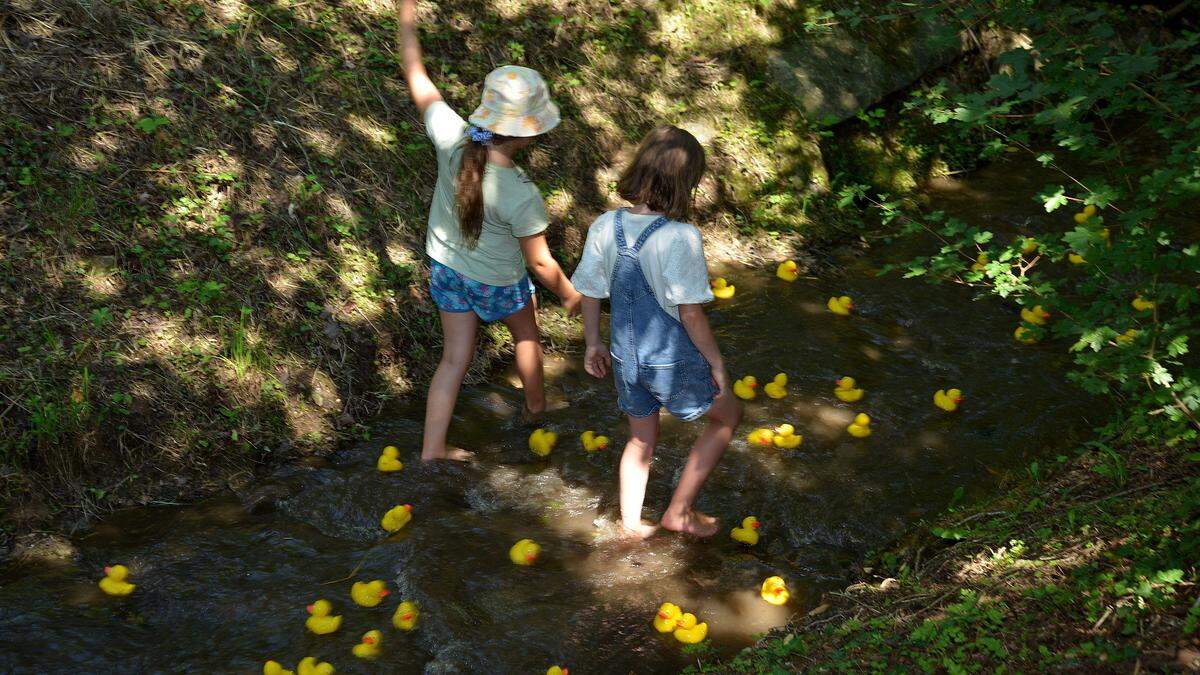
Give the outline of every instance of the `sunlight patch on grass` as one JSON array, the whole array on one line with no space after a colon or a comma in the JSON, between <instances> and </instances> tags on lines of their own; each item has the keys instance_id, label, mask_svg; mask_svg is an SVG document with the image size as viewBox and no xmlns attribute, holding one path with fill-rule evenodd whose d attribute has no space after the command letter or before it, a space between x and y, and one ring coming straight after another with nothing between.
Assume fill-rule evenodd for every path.
<instances>
[{"instance_id":1,"label":"sunlight patch on grass","mask_svg":"<svg viewBox=\"0 0 1200 675\"><path fill-rule=\"evenodd\" d=\"M344 118L348 125L361 136L377 148L383 150L390 150L396 144L396 134L385 125L369 117L356 113L351 113Z\"/></svg>"}]
</instances>

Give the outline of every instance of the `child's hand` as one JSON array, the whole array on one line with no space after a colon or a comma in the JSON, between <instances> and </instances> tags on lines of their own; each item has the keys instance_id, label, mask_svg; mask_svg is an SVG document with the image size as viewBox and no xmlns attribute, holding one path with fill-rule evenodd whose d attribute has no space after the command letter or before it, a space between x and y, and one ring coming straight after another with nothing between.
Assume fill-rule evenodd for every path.
<instances>
[{"instance_id":1,"label":"child's hand","mask_svg":"<svg viewBox=\"0 0 1200 675\"><path fill-rule=\"evenodd\" d=\"M567 311L568 317L574 317L579 315L581 310L581 305L583 296L578 292L574 292L573 294L562 300L563 307Z\"/></svg>"},{"instance_id":2,"label":"child's hand","mask_svg":"<svg viewBox=\"0 0 1200 675\"><path fill-rule=\"evenodd\" d=\"M731 389L731 383L728 373L724 367L713 369L713 379L718 389L717 397L724 397Z\"/></svg>"},{"instance_id":3,"label":"child's hand","mask_svg":"<svg viewBox=\"0 0 1200 675\"><path fill-rule=\"evenodd\" d=\"M585 371L596 378L603 378L607 376L611 363L611 356L608 348L603 344L587 345L585 356Z\"/></svg>"}]
</instances>

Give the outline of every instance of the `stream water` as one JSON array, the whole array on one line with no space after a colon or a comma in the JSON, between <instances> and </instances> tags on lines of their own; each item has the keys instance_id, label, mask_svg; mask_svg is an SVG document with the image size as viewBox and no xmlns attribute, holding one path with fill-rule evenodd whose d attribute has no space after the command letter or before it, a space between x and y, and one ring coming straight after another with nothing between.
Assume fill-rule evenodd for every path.
<instances>
[{"instance_id":1,"label":"stream water","mask_svg":"<svg viewBox=\"0 0 1200 675\"><path fill-rule=\"evenodd\" d=\"M735 377L753 373L763 382L781 370L791 377L787 399L750 401L743 427L700 498L699 508L722 518L722 533L706 543L666 534L632 546L614 540L617 452L626 434L610 382L588 379L574 358L548 364L550 397L562 407L546 421L562 438L547 461L526 449L526 431L512 420L522 398L507 378L465 389L451 433L452 442L479 451L479 461L463 466L423 466L419 461L420 402L393 410L378 421L372 439L319 465L286 467L254 491L263 502L227 494L187 507L137 508L116 513L74 541L79 555L60 564L11 565L0 574L0 672L259 672L266 658L291 666L308 654L330 662L341 672L542 672L555 663L577 672L672 672L689 662L673 638L655 633L649 624L660 602L673 601L708 622L713 646L731 652L816 604L822 591L843 586L855 560L898 536L914 521L945 506L957 488L983 495L1001 475L1065 448L1089 423L1091 404L1063 378L1061 349L1019 346L1012 341L1017 309L995 301L972 301L966 290L873 274L888 252L846 257L838 274L784 284L768 269L722 269L738 289L734 299L715 303L710 315ZM1028 197L1042 183L999 166L931 189L933 205L970 220L1021 230L1043 213ZM666 419L648 494L647 516L659 515L698 428ZM749 448L748 430L791 422L806 439L796 450ZM305 631L306 605L323 596L345 619L338 633L319 637ZM347 575L361 563L354 580L385 579L393 592L374 610L352 604ZM127 564L138 590L125 600L106 597L95 586L104 565ZM413 504L414 521L397 535L381 540L380 516L400 502ZM763 578L777 573L786 579L794 598L784 607L769 606L757 596ZM764 522L759 545L745 549L728 538L728 529L751 513ZM416 600L422 610L419 627L410 634L391 629L390 617L400 599ZM508 561L509 546L527 536L544 546L538 565L519 568ZM383 629L383 655L372 664L350 656L363 631ZM853 375L868 393L858 404L842 404L832 394L835 378ZM386 443L401 447L404 471L387 475L374 471L375 458ZM589 455L582 451L577 435L587 428L611 434L614 448ZM934 390L961 387L967 400L955 415L932 406ZM875 433L865 440L848 437L844 428L858 410L871 413ZM853 295L859 312L851 318L837 318L824 309L828 296Z\"/></svg>"}]
</instances>

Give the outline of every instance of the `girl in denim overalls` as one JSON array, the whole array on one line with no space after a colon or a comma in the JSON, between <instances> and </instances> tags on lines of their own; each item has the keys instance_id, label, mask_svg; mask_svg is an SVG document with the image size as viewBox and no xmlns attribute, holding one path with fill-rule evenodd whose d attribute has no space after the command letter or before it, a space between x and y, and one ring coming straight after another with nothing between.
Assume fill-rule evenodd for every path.
<instances>
[{"instance_id":1,"label":"girl in denim overalls","mask_svg":"<svg viewBox=\"0 0 1200 675\"><path fill-rule=\"evenodd\" d=\"M430 294L438 308L443 332L443 353L429 387L421 459L469 459L470 453L447 445L447 433L461 383L474 355L479 322L502 321L512 333L518 372L523 384L526 416L534 416L545 410L542 357L533 286L525 268L532 270L543 286L558 295L569 314L577 313L581 299L549 251L545 234L549 221L539 189L513 164L514 155L557 125L561 117L540 75L525 67L501 66L486 77L481 103L466 121L447 105L422 64L421 49L415 33L415 0L400 0L400 32L406 77L413 101L437 150L438 174L427 223L426 251L430 258Z\"/></svg>"},{"instance_id":2,"label":"girl in denim overalls","mask_svg":"<svg viewBox=\"0 0 1200 675\"><path fill-rule=\"evenodd\" d=\"M618 406L628 417L631 433L620 463L620 504L623 527L636 536L647 537L656 527L642 522L641 513L653 453L659 432L659 410L664 409L685 422L707 417L706 427L693 446L673 496L660 522L664 528L706 537L717 532L717 520L693 509L697 495L730 441L741 416L740 403L732 396L730 381L702 306L712 298L700 234L696 227L680 221L688 215L692 192L706 169L703 149L691 133L666 125L649 133L617 184L620 195L636 206L603 214L590 227L582 259L571 281L582 295L587 349L584 368L595 377L605 377L611 366L618 391ZM611 298L611 350L602 343L599 326L601 298Z\"/></svg>"}]
</instances>

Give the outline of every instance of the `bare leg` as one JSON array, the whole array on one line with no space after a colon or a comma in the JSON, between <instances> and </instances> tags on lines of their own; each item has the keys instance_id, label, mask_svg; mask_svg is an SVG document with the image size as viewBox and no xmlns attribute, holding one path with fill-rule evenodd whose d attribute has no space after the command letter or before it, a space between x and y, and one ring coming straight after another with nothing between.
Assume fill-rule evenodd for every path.
<instances>
[{"instance_id":1,"label":"bare leg","mask_svg":"<svg viewBox=\"0 0 1200 675\"><path fill-rule=\"evenodd\" d=\"M544 385L543 356L539 330L536 321L536 312L532 302L524 308L503 320L513 337L517 370L524 389L526 412L535 415L542 413L546 408Z\"/></svg>"},{"instance_id":2,"label":"bare leg","mask_svg":"<svg viewBox=\"0 0 1200 675\"><path fill-rule=\"evenodd\" d=\"M472 457L471 453L445 445L448 429L461 385L474 354L477 330L479 321L475 312L452 313L444 311L440 313L443 332L443 351L438 367L430 383L427 400L422 453L422 460L447 459L464 460Z\"/></svg>"},{"instance_id":3,"label":"bare leg","mask_svg":"<svg viewBox=\"0 0 1200 675\"><path fill-rule=\"evenodd\" d=\"M629 417L630 438L625 447L620 463L619 471L620 483L620 506L623 528L632 535L641 538L649 536L656 530L656 526L643 524L641 516L649 474L651 461L659 432L659 419L656 414L643 418Z\"/></svg>"},{"instance_id":4,"label":"bare leg","mask_svg":"<svg viewBox=\"0 0 1200 675\"><path fill-rule=\"evenodd\" d=\"M729 394L716 399L706 415L708 419L706 427L693 446L670 503L662 519L662 526L667 529L688 533L702 537L711 536L717 532L718 526L715 518L694 510L693 505L701 488L726 449L741 418L742 410L740 403Z\"/></svg>"}]
</instances>

